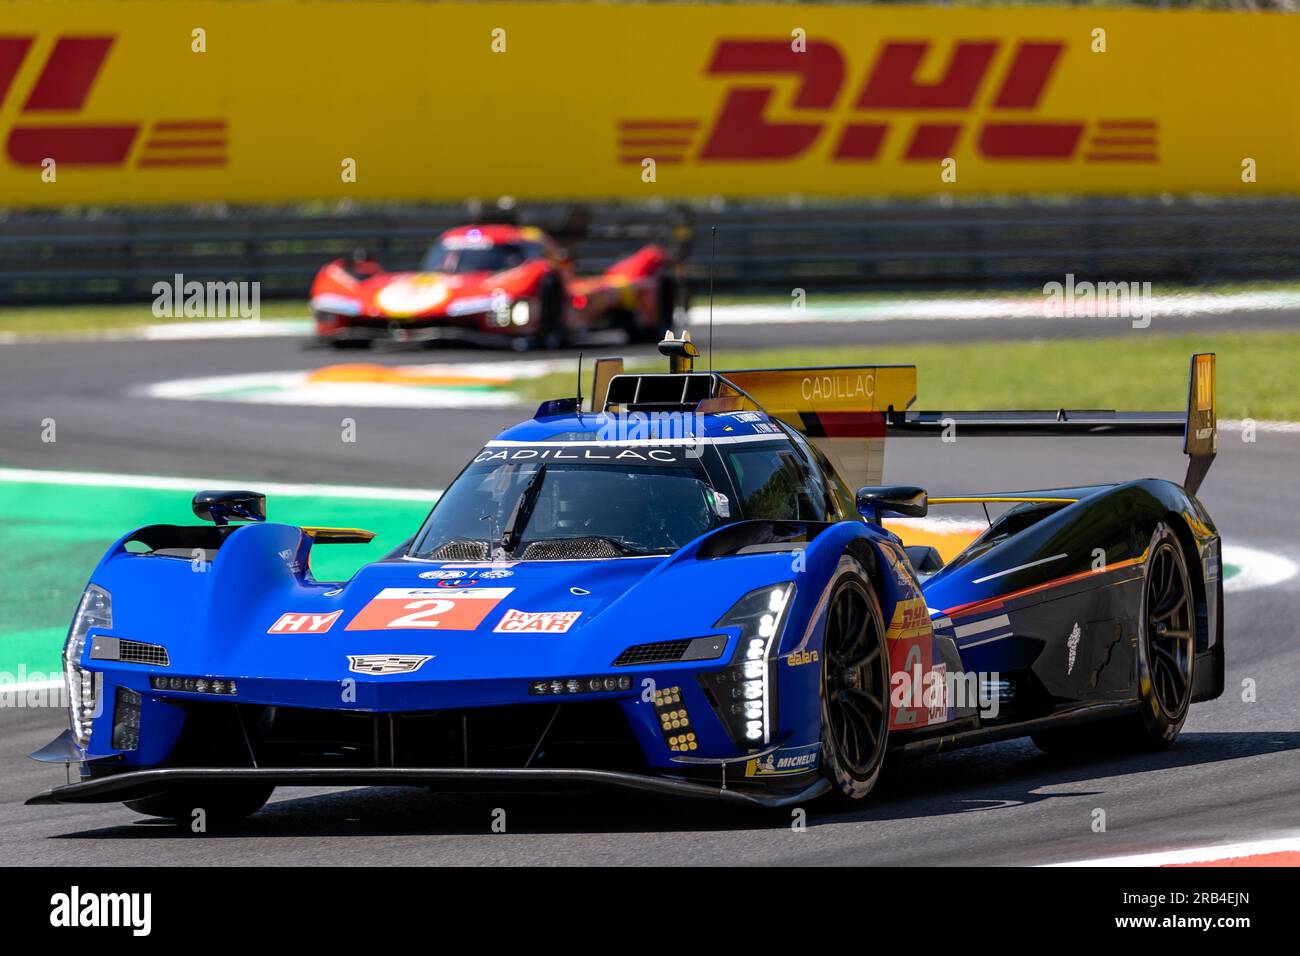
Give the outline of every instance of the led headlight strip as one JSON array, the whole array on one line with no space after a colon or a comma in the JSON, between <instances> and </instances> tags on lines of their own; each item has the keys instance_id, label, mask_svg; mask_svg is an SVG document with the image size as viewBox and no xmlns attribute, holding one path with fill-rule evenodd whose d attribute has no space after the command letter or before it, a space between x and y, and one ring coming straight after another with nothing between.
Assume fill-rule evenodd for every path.
<instances>
[{"instance_id":1,"label":"led headlight strip","mask_svg":"<svg viewBox=\"0 0 1300 956\"><path fill-rule=\"evenodd\" d=\"M88 584L76 611L65 642L63 657L65 685L68 696L70 725L77 744L84 750L88 747L93 719L98 713L102 676L100 672L83 669L80 662L91 628L112 629L112 605L110 592L94 584Z\"/></svg>"},{"instance_id":2,"label":"led headlight strip","mask_svg":"<svg viewBox=\"0 0 1300 956\"><path fill-rule=\"evenodd\" d=\"M754 748L770 742L775 711L775 677L773 671L773 660L795 590L794 582L786 582L755 589L744 596L717 622L716 627L740 627L740 639L731 663L727 668L702 676L705 685L713 691L721 717L733 739L740 746Z\"/></svg>"},{"instance_id":3,"label":"led headlight strip","mask_svg":"<svg viewBox=\"0 0 1300 956\"><path fill-rule=\"evenodd\" d=\"M232 679L165 676L150 676L150 687L155 690L225 696L236 696L238 692L236 681Z\"/></svg>"}]
</instances>

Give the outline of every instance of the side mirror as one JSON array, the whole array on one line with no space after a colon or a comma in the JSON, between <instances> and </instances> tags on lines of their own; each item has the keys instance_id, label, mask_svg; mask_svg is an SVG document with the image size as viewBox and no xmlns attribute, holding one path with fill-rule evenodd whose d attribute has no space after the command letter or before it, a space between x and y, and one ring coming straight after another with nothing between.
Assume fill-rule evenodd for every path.
<instances>
[{"instance_id":1,"label":"side mirror","mask_svg":"<svg viewBox=\"0 0 1300 956\"><path fill-rule=\"evenodd\" d=\"M236 490L208 490L197 493L192 500L192 509L196 516L203 520L209 520L218 526L224 526L232 519L261 522L266 520L266 500L265 495L250 491Z\"/></svg>"},{"instance_id":2,"label":"side mirror","mask_svg":"<svg viewBox=\"0 0 1300 956\"><path fill-rule=\"evenodd\" d=\"M856 496L856 505L860 514L869 521L879 523L885 513L909 517L924 517L928 511L927 491L919 487L898 485L896 486L868 486L858 489Z\"/></svg>"},{"instance_id":3,"label":"side mirror","mask_svg":"<svg viewBox=\"0 0 1300 956\"><path fill-rule=\"evenodd\" d=\"M943 569L944 563L943 558L936 547L925 545L905 546L905 551L915 570L918 574L930 575Z\"/></svg>"}]
</instances>

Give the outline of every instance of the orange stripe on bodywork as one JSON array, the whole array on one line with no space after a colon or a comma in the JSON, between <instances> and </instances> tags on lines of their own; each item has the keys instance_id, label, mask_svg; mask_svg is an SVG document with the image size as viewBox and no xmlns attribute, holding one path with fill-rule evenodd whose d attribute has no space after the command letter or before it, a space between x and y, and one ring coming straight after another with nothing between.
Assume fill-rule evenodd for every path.
<instances>
[{"instance_id":1,"label":"orange stripe on bodywork","mask_svg":"<svg viewBox=\"0 0 1300 956\"><path fill-rule=\"evenodd\" d=\"M1016 591L979 601L953 607L945 610L944 614L951 617L956 617L999 607L1007 601L1082 580L1095 575L1109 573L1143 563L1147 557L1145 552L1139 557L1130 559L1098 569L1093 569L1068 575ZM1125 583L1117 581L1112 583Z\"/></svg>"}]
</instances>

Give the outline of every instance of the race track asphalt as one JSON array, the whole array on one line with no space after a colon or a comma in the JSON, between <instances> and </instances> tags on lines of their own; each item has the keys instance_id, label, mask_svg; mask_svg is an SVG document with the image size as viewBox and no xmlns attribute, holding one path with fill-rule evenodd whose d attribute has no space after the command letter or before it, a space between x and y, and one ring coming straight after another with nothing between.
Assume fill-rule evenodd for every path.
<instances>
[{"instance_id":1,"label":"race track asphalt","mask_svg":"<svg viewBox=\"0 0 1300 956\"><path fill-rule=\"evenodd\" d=\"M199 835L142 818L117 805L25 807L24 798L63 781L64 769L25 758L66 726L62 711L0 709L0 858L11 864L750 864L1010 864L1045 863L1300 834L1300 629L1296 625L1300 579L1227 595L1227 692L1217 701L1195 706L1177 746L1162 755L1072 759L1044 756L1027 742L1012 742L900 764L867 806L844 815L811 810L806 831L793 831L789 812L741 812L710 804L667 802L611 794L453 798L395 789L281 790L267 808L237 828ZM323 360L291 339L250 342L28 344L0 347L0 465L153 474L240 476L276 480L429 487L443 486L494 427L518 419L517 411L359 410L357 445L338 442L339 409L174 402L130 396L132 385L185 376L312 367ZM950 445L914 438L891 443L886 479L925 484L935 494L1150 476L1181 477L1183 462L1176 439L971 439ZM1300 513L1300 433L1261 432L1253 445L1225 430L1220 455L1201 493L1226 541L1299 559L1296 515ZM859 342L928 338L930 323L890 323L888 328L838 330ZM429 352L368 355L380 362L430 361ZM40 420L57 419L58 442L40 443ZM483 361L483 352L451 350L435 359ZM492 810L506 809L507 833L491 832ZM1106 810L1106 833L1092 832L1093 810ZM752 344L755 335L735 327L717 332ZM985 323L962 322L963 334L987 334ZM1245 679L1256 681L1256 701L1241 700Z\"/></svg>"}]
</instances>

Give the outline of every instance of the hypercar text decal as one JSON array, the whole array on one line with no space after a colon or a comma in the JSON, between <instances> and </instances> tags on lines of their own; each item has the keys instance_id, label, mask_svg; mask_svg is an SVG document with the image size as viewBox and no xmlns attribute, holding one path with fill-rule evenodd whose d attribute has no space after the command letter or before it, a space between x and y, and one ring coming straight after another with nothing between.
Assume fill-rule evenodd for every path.
<instances>
[{"instance_id":1,"label":"hypercar text decal","mask_svg":"<svg viewBox=\"0 0 1300 956\"><path fill-rule=\"evenodd\" d=\"M494 629L495 633L567 633L581 615L581 611L550 611L534 612L508 609Z\"/></svg>"}]
</instances>

